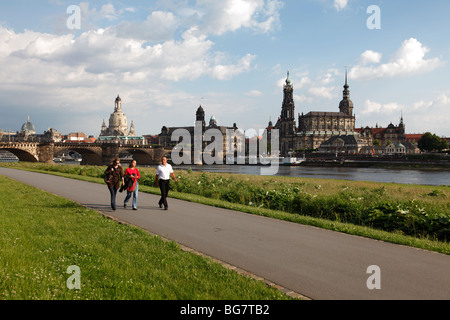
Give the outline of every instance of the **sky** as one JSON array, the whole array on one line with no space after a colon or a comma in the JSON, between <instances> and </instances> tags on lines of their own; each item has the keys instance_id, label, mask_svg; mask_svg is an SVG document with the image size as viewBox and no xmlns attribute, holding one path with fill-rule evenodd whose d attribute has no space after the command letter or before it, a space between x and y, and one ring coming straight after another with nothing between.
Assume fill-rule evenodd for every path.
<instances>
[{"instance_id":1,"label":"sky","mask_svg":"<svg viewBox=\"0 0 450 320\"><path fill-rule=\"evenodd\" d=\"M450 0L369 0L170 0L160 1L124 0L119 1L27 0L0 0L0 129L18 131L29 116L39 134L52 127L63 133L81 132L98 137L104 118L106 123L114 109L115 98L120 95L128 122L133 121L137 135L160 134L162 126L194 126L196 109L201 105L205 109L207 123L213 115L220 126L236 125L245 131L265 129L270 119L275 123L281 113L283 87L288 71L294 88L295 114L317 111L337 112L342 95L346 67L357 127L386 127L391 123L398 125L402 116L408 134L429 132L450 138L450 18Z\"/></svg>"}]
</instances>

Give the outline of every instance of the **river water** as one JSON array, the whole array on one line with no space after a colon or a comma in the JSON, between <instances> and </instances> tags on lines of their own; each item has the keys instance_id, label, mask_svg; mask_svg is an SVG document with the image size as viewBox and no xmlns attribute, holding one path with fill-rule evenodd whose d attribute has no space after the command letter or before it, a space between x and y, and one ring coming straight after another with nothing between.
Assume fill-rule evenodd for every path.
<instances>
[{"instance_id":1,"label":"river water","mask_svg":"<svg viewBox=\"0 0 450 320\"><path fill-rule=\"evenodd\" d=\"M379 182L406 184L428 185L441 186L450 186L450 171L446 170L420 170L369 168L330 167L283 166L279 166L276 176L288 176L293 177L316 178ZM183 165L179 166L174 166L174 169L185 170L191 169L196 171L256 175L261 175L261 167L250 165L212 165L194 166Z\"/></svg>"}]
</instances>

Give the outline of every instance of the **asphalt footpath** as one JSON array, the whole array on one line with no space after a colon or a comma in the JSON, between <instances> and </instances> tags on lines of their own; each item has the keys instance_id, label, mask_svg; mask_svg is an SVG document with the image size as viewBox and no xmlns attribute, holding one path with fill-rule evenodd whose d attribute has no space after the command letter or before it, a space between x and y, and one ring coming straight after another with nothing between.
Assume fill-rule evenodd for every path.
<instances>
[{"instance_id":1,"label":"asphalt footpath","mask_svg":"<svg viewBox=\"0 0 450 320\"><path fill-rule=\"evenodd\" d=\"M169 198L169 210L159 209L159 196L139 192L137 211L131 210L131 199L127 209L123 208L124 192L117 195L117 211L110 210L109 190L103 185L49 175L13 169L0 168L0 174L71 200L118 220L141 228L151 233L176 242L183 246L252 274L293 292L313 300L450 300L450 256L446 255L365 238L244 213Z\"/></svg>"}]
</instances>

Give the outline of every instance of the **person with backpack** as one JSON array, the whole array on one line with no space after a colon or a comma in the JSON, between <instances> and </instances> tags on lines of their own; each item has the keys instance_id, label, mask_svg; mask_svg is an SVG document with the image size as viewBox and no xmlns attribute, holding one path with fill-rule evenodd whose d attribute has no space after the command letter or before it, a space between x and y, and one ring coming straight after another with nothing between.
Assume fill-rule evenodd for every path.
<instances>
[{"instance_id":1,"label":"person with backpack","mask_svg":"<svg viewBox=\"0 0 450 320\"><path fill-rule=\"evenodd\" d=\"M120 164L120 158L115 158L111 165L108 166L104 173L104 180L107 185L110 192L111 200L111 206L112 210L116 210L116 198L117 192L122 184L124 183L123 174L123 170Z\"/></svg>"},{"instance_id":2,"label":"person with backpack","mask_svg":"<svg viewBox=\"0 0 450 320\"><path fill-rule=\"evenodd\" d=\"M129 166L130 167L126 169L125 174L125 184L124 184L126 187L127 193L126 197L124 201L124 208L126 208L127 204L133 194L132 207L133 210L137 210L138 190L138 180L140 177L140 173L138 169L136 167L136 160L132 160Z\"/></svg>"}]
</instances>

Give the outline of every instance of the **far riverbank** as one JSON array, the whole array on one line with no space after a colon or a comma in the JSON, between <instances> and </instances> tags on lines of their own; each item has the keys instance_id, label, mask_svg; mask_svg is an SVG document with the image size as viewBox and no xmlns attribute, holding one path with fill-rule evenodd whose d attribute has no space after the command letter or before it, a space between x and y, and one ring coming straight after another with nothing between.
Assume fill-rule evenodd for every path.
<instances>
[{"instance_id":1,"label":"far riverbank","mask_svg":"<svg viewBox=\"0 0 450 320\"><path fill-rule=\"evenodd\" d=\"M330 179L357 181L364 181L421 185L446 186L450 186L450 170L427 169L389 168L367 167L342 167L338 166L334 167L324 166L279 166L275 176L281 176L311 178ZM199 166L193 165L180 165L173 168L180 170L187 170L209 172L254 175L260 175L262 167L257 165L203 165Z\"/></svg>"}]
</instances>

